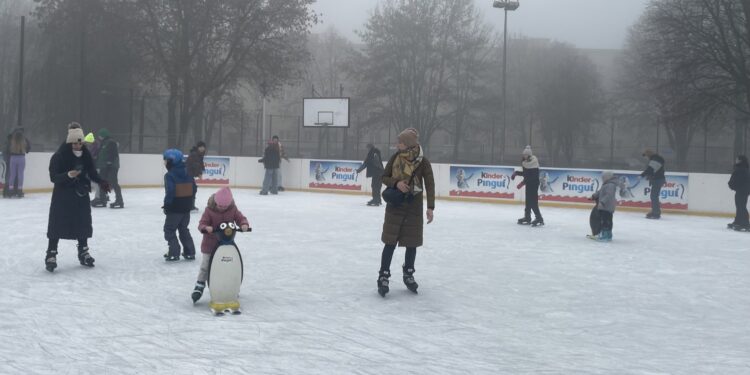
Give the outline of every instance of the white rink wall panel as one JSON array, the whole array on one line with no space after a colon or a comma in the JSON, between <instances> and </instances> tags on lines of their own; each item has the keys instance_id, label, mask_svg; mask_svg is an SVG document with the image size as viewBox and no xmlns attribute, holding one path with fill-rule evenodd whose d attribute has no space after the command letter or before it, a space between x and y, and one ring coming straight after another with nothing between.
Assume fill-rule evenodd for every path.
<instances>
[{"instance_id":1,"label":"white rink wall panel","mask_svg":"<svg viewBox=\"0 0 750 375\"><path fill-rule=\"evenodd\" d=\"M688 213L713 214L726 215L734 213L734 194L727 186L730 175L722 174L689 173ZM165 172L161 154L120 154L119 182L123 187L156 186L163 186L163 176ZM262 184L264 173L263 164L258 162L259 157L229 157L230 163L226 173L231 187L248 187L259 188ZM25 176L25 190L30 191L51 189L52 185L49 179L48 166L51 153L29 153L27 157ZM292 159L282 161L281 170L283 186L289 189L314 190L309 188L310 178L310 159ZM436 183L436 196L464 199L450 196L451 187L451 165L435 163L433 167ZM357 178L357 183L361 185L360 193L365 194L370 192L370 180L363 171ZM504 200L508 202L523 202L524 189L517 189L514 200ZM497 201L492 198L469 198L473 200ZM581 202L570 202L570 206L581 206ZM617 171L617 173L640 173L637 171ZM521 180L517 179L509 183L514 186ZM317 191L329 191L326 189L313 189ZM569 204L564 202L555 202L564 205ZM361 163L360 160L348 162Z\"/></svg>"}]
</instances>

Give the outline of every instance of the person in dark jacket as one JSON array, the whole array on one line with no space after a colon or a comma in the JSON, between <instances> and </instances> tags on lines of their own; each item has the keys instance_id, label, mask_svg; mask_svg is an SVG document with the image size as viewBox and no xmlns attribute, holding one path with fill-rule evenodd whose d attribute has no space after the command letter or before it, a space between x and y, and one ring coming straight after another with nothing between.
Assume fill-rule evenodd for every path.
<instances>
[{"instance_id":1,"label":"person in dark jacket","mask_svg":"<svg viewBox=\"0 0 750 375\"><path fill-rule=\"evenodd\" d=\"M288 162L290 161L286 153L282 143L280 141L278 136L274 135L272 139L275 139L278 144L280 157ZM282 192L286 190L283 186L281 169L279 168L279 170L277 176L277 191ZM281 161L280 163L280 167L281 167Z\"/></svg>"},{"instance_id":2,"label":"person in dark jacket","mask_svg":"<svg viewBox=\"0 0 750 375\"><path fill-rule=\"evenodd\" d=\"M24 176L26 161L26 155L31 149L30 143L24 135L23 128L16 128L11 134L7 151L9 155L8 162L5 167L10 171L5 181L8 186L8 193L6 197L11 198L11 197L24 198L23 190Z\"/></svg>"},{"instance_id":3,"label":"person in dark jacket","mask_svg":"<svg viewBox=\"0 0 750 375\"><path fill-rule=\"evenodd\" d=\"M265 174L262 188L260 194L263 195L268 195L269 190L271 194L278 194L278 177L281 160L281 154L278 141L278 136L273 136L273 137L265 149L263 158L259 159L259 163L264 163Z\"/></svg>"},{"instance_id":4,"label":"person in dark jacket","mask_svg":"<svg viewBox=\"0 0 750 375\"><path fill-rule=\"evenodd\" d=\"M416 253L416 248L423 245L423 206L424 194L426 190L427 204L426 216L428 225L433 221L435 204L435 185L433 172L430 161L424 157L424 151L419 142L417 129L407 128L398 135L398 151L389 160L381 178L383 184L390 188L395 188L409 197L399 205L387 204L381 239L384 245L381 257L381 265L377 282L378 292L383 298L389 291L390 265L396 246L406 247L405 262L402 268L404 283L409 290L416 293L418 285L414 278Z\"/></svg>"},{"instance_id":5,"label":"person in dark jacket","mask_svg":"<svg viewBox=\"0 0 750 375\"><path fill-rule=\"evenodd\" d=\"M121 188L118 181L119 163L119 152L117 142L111 138L110 132L105 128L98 131L98 138L100 141L100 146L96 160L96 167L103 178L110 182L116 196L116 200L110 206L110 208L123 208L124 206ZM104 193L100 191L98 199L92 202L92 207L106 207L108 200L108 196Z\"/></svg>"},{"instance_id":6,"label":"person in dark jacket","mask_svg":"<svg viewBox=\"0 0 750 375\"><path fill-rule=\"evenodd\" d=\"M382 163L382 158L380 150L371 143L367 144L368 153L361 166L355 171L359 174L365 169L367 170L366 177L371 178L372 198L367 204L369 206L381 206L381 193L382 183L381 179L384 169Z\"/></svg>"},{"instance_id":7,"label":"person in dark jacket","mask_svg":"<svg viewBox=\"0 0 750 375\"><path fill-rule=\"evenodd\" d=\"M207 150L205 142L199 141L190 151L186 162L187 166L187 171L188 175L194 178L200 179L205 171L205 167L204 158ZM195 206L191 208L194 212L200 210Z\"/></svg>"},{"instance_id":8,"label":"person in dark jacket","mask_svg":"<svg viewBox=\"0 0 750 375\"><path fill-rule=\"evenodd\" d=\"M78 241L78 257L80 264L89 267L94 267L94 259L91 255L87 242L93 233L91 211L89 196L91 189L91 181L98 183L103 191L109 191L109 183L100 177L96 170L91 154L83 144L83 132L78 123L71 123L69 127L66 142L60 146L51 158L49 166L50 179L54 186L51 200L47 233L49 243L45 258L46 269L52 273L57 266L56 257L58 253L58 244L60 239L70 239Z\"/></svg>"},{"instance_id":9,"label":"person in dark jacket","mask_svg":"<svg viewBox=\"0 0 750 375\"><path fill-rule=\"evenodd\" d=\"M645 217L649 219L660 219L661 215L660 196L661 190L666 183L665 170L665 162L663 158L648 148L643 154L643 156L649 159L647 167L641 174L641 177L645 177L649 180L651 189L650 195L651 205L651 210Z\"/></svg>"},{"instance_id":10,"label":"person in dark jacket","mask_svg":"<svg viewBox=\"0 0 750 375\"><path fill-rule=\"evenodd\" d=\"M735 197L736 215L734 221L728 225L729 228L740 231L750 231L750 220L747 208L748 198L750 194L750 165L746 156L740 155L736 158L733 172L728 183L730 189L735 191Z\"/></svg>"},{"instance_id":11,"label":"person in dark jacket","mask_svg":"<svg viewBox=\"0 0 750 375\"><path fill-rule=\"evenodd\" d=\"M176 261L180 259L180 242L183 249L182 256L188 260L195 260L195 245L188 228L190 221L190 211L194 206L197 189L193 177L189 176L183 160L182 150L170 149L163 152L163 158L165 162L165 166L168 171L164 176L165 194L162 208L166 216L164 227L164 236L170 250L164 255L165 261ZM179 243L177 236L174 232L179 232Z\"/></svg>"},{"instance_id":12,"label":"person in dark jacket","mask_svg":"<svg viewBox=\"0 0 750 375\"><path fill-rule=\"evenodd\" d=\"M524 217L518 220L518 224L524 225L543 226L544 222L539 207L538 198L538 194L540 183L539 162L536 156L534 156L530 146L526 146L522 153L522 172L516 171L512 174L511 179L515 179L518 175L523 177L523 181L517 185L519 189L526 185L525 196L525 206ZM532 222L531 218L531 213L533 210L535 218Z\"/></svg>"}]
</instances>

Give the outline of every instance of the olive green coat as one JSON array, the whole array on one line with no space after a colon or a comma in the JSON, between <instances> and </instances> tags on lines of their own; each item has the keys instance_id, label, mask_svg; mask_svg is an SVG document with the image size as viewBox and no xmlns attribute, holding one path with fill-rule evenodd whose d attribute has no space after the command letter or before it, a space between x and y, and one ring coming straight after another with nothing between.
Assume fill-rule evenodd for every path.
<instances>
[{"instance_id":1,"label":"olive green coat","mask_svg":"<svg viewBox=\"0 0 750 375\"><path fill-rule=\"evenodd\" d=\"M423 225L424 219L423 200L424 191L427 195L427 208L435 209L435 187L433 171L430 163L427 158L423 158L421 164L414 172L414 181L422 180L423 192L415 195L411 201L395 207L389 204L386 207L382 234L381 238L383 243L389 245L397 245L403 247L418 247L423 245ZM396 153L390 159L383 172L382 183L388 187L396 187L398 180L392 177L393 171L393 165L398 153Z\"/></svg>"}]
</instances>

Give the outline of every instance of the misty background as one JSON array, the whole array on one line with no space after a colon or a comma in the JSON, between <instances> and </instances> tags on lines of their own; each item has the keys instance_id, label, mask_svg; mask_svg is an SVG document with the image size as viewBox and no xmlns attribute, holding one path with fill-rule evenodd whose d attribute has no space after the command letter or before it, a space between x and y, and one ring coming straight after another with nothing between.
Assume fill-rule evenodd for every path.
<instances>
[{"instance_id":1,"label":"misty background","mask_svg":"<svg viewBox=\"0 0 750 375\"><path fill-rule=\"evenodd\" d=\"M582 0L560 1L521 0L518 9L508 12L507 46L503 41L504 10L493 7L493 0L317 0L276 0L272 2L173 0L0 0L0 128L7 133L22 125L35 151L56 150L70 121L82 122L85 132L108 128L124 153L160 153L171 146L186 149L199 140L207 141L210 155L261 155L266 139L278 133L289 157L362 159L370 142L388 153L400 129L417 127L427 154L434 162L516 165L521 151L528 143L547 167L640 169L644 166L643 149L652 148L666 157L668 171L731 172L734 155L747 153L747 127L750 104L750 35L746 5L738 0ZM301 127L302 97L351 97L350 128L311 129ZM25 16L23 55L21 60L21 16Z\"/></svg>"}]
</instances>

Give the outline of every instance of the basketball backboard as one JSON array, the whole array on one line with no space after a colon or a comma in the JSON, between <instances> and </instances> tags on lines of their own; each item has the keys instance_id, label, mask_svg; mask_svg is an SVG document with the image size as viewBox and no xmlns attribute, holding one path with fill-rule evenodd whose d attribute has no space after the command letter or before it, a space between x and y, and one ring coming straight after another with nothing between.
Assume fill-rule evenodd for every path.
<instances>
[{"instance_id":1,"label":"basketball backboard","mask_svg":"<svg viewBox=\"0 0 750 375\"><path fill-rule=\"evenodd\" d=\"M349 98L303 98L303 127L349 127Z\"/></svg>"}]
</instances>

